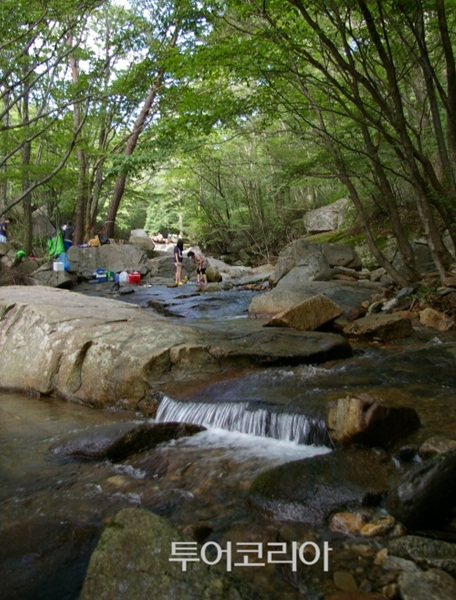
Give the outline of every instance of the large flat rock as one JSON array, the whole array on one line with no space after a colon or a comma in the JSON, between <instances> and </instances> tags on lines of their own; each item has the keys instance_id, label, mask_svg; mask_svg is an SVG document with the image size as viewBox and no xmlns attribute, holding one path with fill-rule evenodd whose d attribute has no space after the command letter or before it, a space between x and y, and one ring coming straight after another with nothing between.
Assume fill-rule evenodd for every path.
<instances>
[{"instance_id":1,"label":"large flat rock","mask_svg":"<svg viewBox=\"0 0 456 600\"><path fill-rule=\"evenodd\" d=\"M133 305L117 300L86 296L71 291L39 286L5 286L0 288L0 387L55 395L96 407L113 407L139 410L147 414L154 414L156 407L156 393L170 382L208 379L232 368L289 364L313 363L351 355L351 347L343 337L335 334L262 328L260 323L248 319L214 323L203 326L183 326Z\"/></svg>"},{"instance_id":2,"label":"large flat rock","mask_svg":"<svg viewBox=\"0 0 456 600\"><path fill-rule=\"evenodd\" d=\"M289 310L301 303L321 293L341 307L344 312L350 312L353 308L357 308L365 301L370 301L373 295L382 291L382 286L377 283L362 281L355 282L337 281L309 281L299 278L297 270L295 269L282 278L274 289L268 292L255 296L249 307L249 315L254 318L269 319L281 312Z\"/></svg>"}]
</instances>

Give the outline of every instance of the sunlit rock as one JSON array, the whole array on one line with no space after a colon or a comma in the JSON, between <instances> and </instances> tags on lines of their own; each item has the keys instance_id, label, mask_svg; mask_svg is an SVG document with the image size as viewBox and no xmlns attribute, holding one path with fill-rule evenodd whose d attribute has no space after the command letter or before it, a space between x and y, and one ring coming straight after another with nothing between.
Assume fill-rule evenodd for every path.
<instances>
[{"instance_id":1,"label":"sunlit rock","mask_svg":"<svg viewBox=\"0 0 456 600\"><path fill-rule=\"evenodd\" d=\"M335 319L342 314L342 309L334 302L322 294L320 294L309 299L293 307L289 310L280 313L274 316L267 324L268 326L289 327L302 331L313 331L325 324Z\"/></svg>"},{"instance_id":2,"label":"sunlit rock","mask_svg":"<svg viewBox=\"0 0 456 600\"><path fill-rule=\"evenodd\" d=\"M372 341L376 340L383 341L391 341L397 339L401 339L410 335L413 333L413 326L410 318L397 314L385 314L369 314L346 325L343 330L344 334L351 338L360 339L368 341Z\"/></svg>"},{"instance_id":3,"label":"sunlit rock","mask_svg":"<svg viewBox=\"0 0 456 600\"><path fill-rule=\"evenodd\" d=\"M8 388L58 396L99 408L113 407L138 411L153 417L157 407L155 394L168 384L207 380L230 369L264 366L305 364L349 356L353 353L345 337L333 333L303 332L281 328L265 328L253 320L214 322L210 331L178 324L157 314L128 303L42 286L2 286L0 290L0 386Z\"/></svg>"},{"instance_id":4,"label":"sunlit rock","mask_svg":"<svg viewBox=\"0 0 456 600\"><path fill-rule=\"evenodd\" d=\"M390 407L368 394L362 394L358 396L346 396L328 404L326 419L329 434L334 443L341 445L347 445L355 443L361 443L371 446L377 446L388 447L402 437L417 429L420 425L419 417L413 408L405 407Z\"/></svg>"},{"instance_id":5,"label":"sunlit rock","mask_svg":"<svg viewBox=\"0 0 456 600\"><path fill-rule=\"evenodd\" d=\"M420 323L425 326L440 331L447 331L451 329L455 326L455 321L451 318L444 314L434 309L428 307L423 310L419 313Z\"/></svg>"}]
</instances>

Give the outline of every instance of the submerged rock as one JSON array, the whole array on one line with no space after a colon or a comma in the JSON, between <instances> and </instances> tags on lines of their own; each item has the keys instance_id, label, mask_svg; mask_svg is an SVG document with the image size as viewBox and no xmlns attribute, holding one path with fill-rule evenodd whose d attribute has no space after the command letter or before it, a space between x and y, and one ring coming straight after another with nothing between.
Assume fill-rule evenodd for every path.
<instances>
[{"instance_id":1,"label":"submerged rock","mask_svg":"<svg viewBox=\"0 0 456 600\"><path fill-rule=\"evenodd\" d=\"M432 569L423 573L401 573L398 580L399 588L402 600L427 600L431 599L446 600L453 600L456 596L456 580L447 573L437 569Z\"/></svg>"},{"instance_id":2,"label":"submerged rock","mask_svg":"<svg viewBox=\"0 0 456 600\"><path fill-rule=\"evenodd\" d=\"M52 450L54 454L60 454L82 458L95 459L109 459L115 462L122 460L130 455L146 451L161 443L180 438L194 435L204 430L204 426L182 423L146 423L139 425L126 425L120 428L128 430L119 433L119 426L106 431L93 430L90 435L78 436L53 447Z\"/></svg>"},{"instance_id":3,"label":"submerged rock","mask_svg":"<svg viewBox=\"0 0 456 600\"><path fill-rule=\"evenodd\" d=\"M456 577L456 544L420 536L406 535L396 539L390 540L388 544L388 554L412 561L424 569L437 568L448 572L454 577Z\"/></svg>"}]
</instances>

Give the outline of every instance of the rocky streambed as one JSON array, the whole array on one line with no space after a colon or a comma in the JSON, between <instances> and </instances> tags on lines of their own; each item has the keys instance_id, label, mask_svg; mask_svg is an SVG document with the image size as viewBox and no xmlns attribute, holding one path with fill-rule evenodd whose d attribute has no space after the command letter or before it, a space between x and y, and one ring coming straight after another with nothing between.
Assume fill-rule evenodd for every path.
<instances>
[{"instance_id":1,"label":"rocky streambed","mask_svg":"<svg viewBox=\"0 0 456 600\"><path fill-rule=\"evenodd\" d=\"M450 335L420 332L421 338L397 343L376 355L363 372L355 370L359 360L369 355L368 347L354 346L338 334L265 328L256 320L230 318L226 320L202 319L192 326L182 314L165 317L149 306L40 287L0 289L1 387L56 396L73 403L133 411L142 424L131 423L121 432L110 432L102 443L77 434L49 447L54 456L101 465L114 462L137 473L146 473L128 493L138 494L135 507L112 515L92 556L81 598L145 598L160 590L159 598L176 597L297 598L454 598L455 550L452 521L456 430L453 404L456 387L453 372L455 344ZM267 415L292 411L325 420L334 446L314 456L248 471L223 494L216 480L230 479L237 467L221 455L213 460L213 473L208 480L202 471L201 446L187 447L189 430L175 442L153 441L156 424L146 419L155 415L165 393L182 403L249 400L258 410L268 406ZM217 519L217 511L203 507L220 493L224 498L211 506L231 505L229 519ZM265 566L226 568L230 543L234 562L264 562ZM429 383L425 393L418 383L426 368ZM182 572L182 551L192 558ZM330 547L327 571L323 562L325 549ZM174 447L182 444L183 452L176 456Z\"/></svg>"}]
</instances>

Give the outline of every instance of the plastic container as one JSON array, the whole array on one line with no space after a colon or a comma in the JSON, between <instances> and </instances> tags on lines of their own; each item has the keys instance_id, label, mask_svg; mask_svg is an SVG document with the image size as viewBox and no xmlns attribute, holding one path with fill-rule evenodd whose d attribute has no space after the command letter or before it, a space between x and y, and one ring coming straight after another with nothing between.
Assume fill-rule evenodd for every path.
<instances>
[{"instance_id":1,"label":"plastic container","mask_svg":"<svg viewBox=\"0 0 456 600\"><path fill-rule=\"evenodd\" d=\"M95 277L97 282L100 283L105 282L108 280L107 277L107 273L105 269L101 268L97 268L94 274Z\"/></svg>"},{"instance_id":2,"label":"plastic container","mask_svg":"<svg viewBox=\"0 0 456 600\"><path fill-rule=\"evenodd\" d=\"M129 275L126 271L122 271L119 275L119 282L122 283L128 283L129 281Z\"/></svg>"},{"instance_id":3,"label":"plastic container","mask_svg":"<svg viewBox=\"0 0 456 600\"><path fill-rule=\"evenodd\" d=\"M53 263L53 271L60 272L64 271L65 270L63 262L57 262L57 261Z\"/></svg>"},{"instance_id":4,"label":"plastic container","mask_svg":"<svg viewBox=\"0 0 456 600\"><path fill-rule=\"evenodd\" d=\"M139 284L141 281L141 274L138 272L135 271L130 273L129 274L128 282L131 284Z\"/></svg>"}]
</instances>

